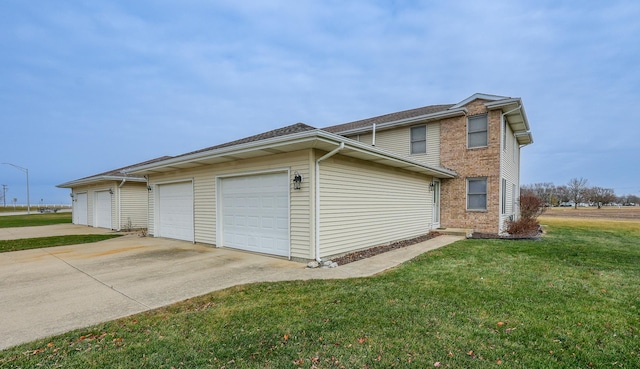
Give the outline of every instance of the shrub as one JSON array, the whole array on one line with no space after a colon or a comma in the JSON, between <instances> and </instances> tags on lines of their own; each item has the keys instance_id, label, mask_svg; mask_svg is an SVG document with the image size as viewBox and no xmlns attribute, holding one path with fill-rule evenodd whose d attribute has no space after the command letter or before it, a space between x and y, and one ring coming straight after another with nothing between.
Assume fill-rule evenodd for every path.
<instances>
[{"instance_id":1,"label":"shrub","mask_svg":"<svg viewBox=\"0 0 640 369\"><path fill-rule=\"evenodd\" d=\"M540 198L532 194L527 193L523 193L520 197L520 217L528 219L535 219L542 214L546 210L544 201Z\"/></svg>"},{"instance_id":2,"label":"shrub","mask_svg":"<svg viewBox=\"0 0 640 369\"><path fill-rule=\"evenodd\" d=\"M514 221L507 222L506 232L513 237L532 237L538 235L540 228L537 218L540 215L545 211L545 202L530 191L522 191L520 198L520 218Z\"/></svg>"},{"instance_id":3,"label":"shrub","mask_svg":"<svg viewBox=\"0 0 640 369\"><path fill-rule=\"evenodd\" d=\"M522 217L517 220L507 222L506 232L513 237L533 237L539 235L540 226L536 218L526 218Z\"/></svg>"}]
</instances>

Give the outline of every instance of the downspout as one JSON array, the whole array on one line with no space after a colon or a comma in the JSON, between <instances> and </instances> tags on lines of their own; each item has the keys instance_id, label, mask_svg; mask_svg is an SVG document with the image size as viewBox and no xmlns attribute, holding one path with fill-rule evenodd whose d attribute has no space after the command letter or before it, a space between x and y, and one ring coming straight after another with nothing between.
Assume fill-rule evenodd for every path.
<instances>
[{"instance_id":1,"label":"downspout","mask_svg":"<svg viewBox=\"0 0 640 369\"><path fill-rule=\"evenodd\" d=\"M316 160L315 165L315 232L315 258L317 262L321 262L320 253L320 166L319 164L320 162L329 158L336 154L344 148L344 142L340 142L340 145L335 149L321 157Z\"/></svg>"},{"instance_id":2,"label":"downspout","mask_svg":"<svg viewBox=\"0 0 640 369\"><path fill-rule=\"evenodd\" d=\"M117 196L118 200L118 231L121 231L122 211L121 213L121 189L124 184L126 181L126 176L118 186L118 192Z\"/></svg>"}]
</instances>

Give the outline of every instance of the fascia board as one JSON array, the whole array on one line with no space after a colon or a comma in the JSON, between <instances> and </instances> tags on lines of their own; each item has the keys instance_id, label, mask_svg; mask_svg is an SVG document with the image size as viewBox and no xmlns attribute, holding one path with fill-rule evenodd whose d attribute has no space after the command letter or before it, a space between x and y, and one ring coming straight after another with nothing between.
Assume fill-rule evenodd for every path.
<instances>
[{"instance_id":1,"label":"fascia board","mask_svg":"<svg viewBox=\"0 0 640 369\"><path fill-rule=\"evenodd\" d=\"M464 108L460 108L456 109L450 109L446 111L423 115L379 124L376 124L376 129L379 130L400 126L409 125L427 120L441 119L458 116L466 115L468 109ZM370 131L372 131L372 125L367 125L369 126L337 132L337 134L344 135L349 135L363 133Z\"/></svg>"},{"instance_id":2,"label":"fascia board","mask_svg":"<svg viewBox=\"0 0 640 369\"><path fill-rule=\"evenodd\" d=\"M121 176L99 176L95 177L92 177L71 181L57 185L55 187L62 188L71 188L83 185L100 182L109 181L121 181L126 179L128 183L129 182L146 182L146 179L142 178Z\"/></svg>"}]
</instances>

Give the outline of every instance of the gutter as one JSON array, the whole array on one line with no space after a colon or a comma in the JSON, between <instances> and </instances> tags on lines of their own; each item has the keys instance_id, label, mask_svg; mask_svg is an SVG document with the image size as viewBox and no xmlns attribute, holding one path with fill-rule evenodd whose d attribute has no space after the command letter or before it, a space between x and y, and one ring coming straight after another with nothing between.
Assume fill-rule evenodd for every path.
<instances>
[{"instance_id":1,"label":"gutter","mask_svg":"<svg viewBox=\"0 0 640 369\"><path fill-rule=\"evenodd\" d=\"M315 165L315 232L315 258L317 262L321 262L320 253L320 176L320 167L319 163L335 155L340 151L344 149L344 141L341 141L339 146L335 149L321 157L316 160Z\"/></svg>"}]
</instances>

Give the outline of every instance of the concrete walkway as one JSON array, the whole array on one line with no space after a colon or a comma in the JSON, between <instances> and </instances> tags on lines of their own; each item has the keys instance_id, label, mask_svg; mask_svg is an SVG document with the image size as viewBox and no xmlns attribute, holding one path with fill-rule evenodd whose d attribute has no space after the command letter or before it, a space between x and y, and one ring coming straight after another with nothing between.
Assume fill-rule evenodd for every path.
<instances>
[{"instance_id":1,"label":"concrete walkway","mask_svg":"<svg viewBox=\"0 0 640 369\"><path fill-rule=\"evenodd\" d=\"M371 276L393 267L420 254L449 244L463 238L455 236L444 236L331 269L307 269L304 264L267 256L180 241L154 238L141 238L134 234L90 244L21 251L0 254L0 350L22 343L145 311L232 286L255 282L320 279L336 279ZM92 228L74 226L68 231L79 232ZM45 234L46 229L36 233Z\"/></svg>"}]
</instances>

